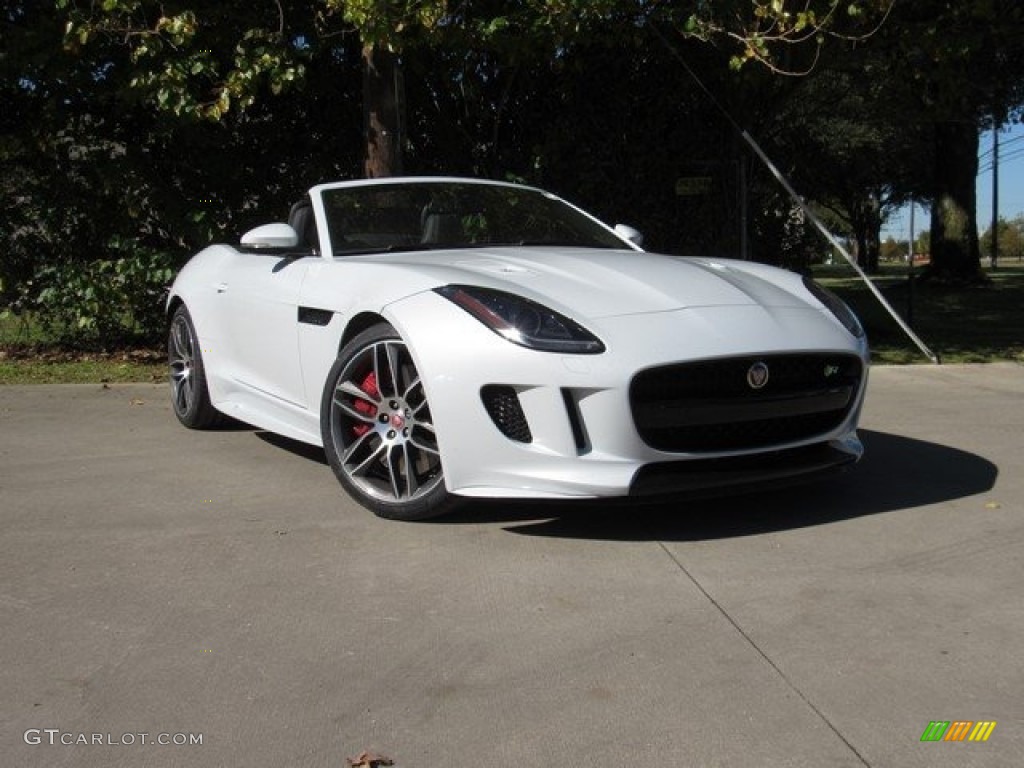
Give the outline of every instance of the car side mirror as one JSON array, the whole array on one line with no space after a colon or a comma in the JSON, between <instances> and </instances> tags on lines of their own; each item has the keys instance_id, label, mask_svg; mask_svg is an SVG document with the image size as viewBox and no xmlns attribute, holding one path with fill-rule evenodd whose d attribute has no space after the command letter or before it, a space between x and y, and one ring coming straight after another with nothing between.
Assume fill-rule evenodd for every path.
<instances>
[{"instance_id":1,"label":"car side mirror","mask_svg":"<svg viewBox=\"0 0 1024 768\"><path fill-rule=\"evenodd\" d=\"M240 244L243 248L255 250L273 250L292 249L296 248L299 242L299 237L296 231L287 223L272 223L256 227L248 231L241 237Z\"/></svg>"},{"instance_id":2,"label":"car side mirror","mask_svg":"<svg viewBox=\"0 0 1024 768\"><path fill-rule=\"evenodd\" d=\"M642 247L644 238L643 234L636 229L628 225L622 224L617 224L614 228L615 233L624 239L629 241L638 247Z\"/></svg>"}]
</instances>

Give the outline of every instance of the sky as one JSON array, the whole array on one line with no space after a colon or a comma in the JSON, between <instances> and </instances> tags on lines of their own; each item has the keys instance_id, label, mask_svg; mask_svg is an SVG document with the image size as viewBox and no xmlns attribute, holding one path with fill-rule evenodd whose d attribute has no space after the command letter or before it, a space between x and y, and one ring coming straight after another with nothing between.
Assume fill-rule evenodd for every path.
<instances>
[{"instance_id":1,"label":"sky","mask_svg":"<svg viewBox=\"0 0 1024 768\"><path fill-rule=\"evenodd\" d=\"M1008 220L1024 213L1024 125L1016 124L1002 129L999 134L999 216ZM993 200L993 135L990 129L982 134L979 149L979 173L977 179L977 216L980 233L991 228ZM910 210L907 206L892 215L882 230L882 239L892 238L907 240L910 228ZM915 208L914 221L915 235L929 226L929 216L927 207L920 205Z\"/></svg>"}]
</instances>

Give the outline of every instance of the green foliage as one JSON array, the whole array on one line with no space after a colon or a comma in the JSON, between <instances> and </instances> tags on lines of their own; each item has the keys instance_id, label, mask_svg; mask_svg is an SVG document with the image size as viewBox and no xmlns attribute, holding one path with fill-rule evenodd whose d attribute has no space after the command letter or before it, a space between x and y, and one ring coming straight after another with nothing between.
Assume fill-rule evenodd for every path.
<instances>
[{"instance_id":1,"label":"green foliage","mask_svg":"<svg viewBox=\"0 0 1024 768\"><path fill-rule=\"evenodd\" d=\"M255 75L249 91L260 94L243 112L233 107L217 120L198 119L186 109L175 115L170 96L163 109L132 81L148 72L196 59L226 73L237 56L273 69L277 37L239 33L239 28L278 31L278 6L233 1L190 3L196 19L195 33L164 23L157 36L158 16L144 14L160 7L152 2L117 3L64 2L60 13L47 3L14 3L0 19L0 91L6 108L0 112L0 231L5 249L0 262L0 308L20 324L28 317L77 344L94 347L162 336L159 294L168 280L167 268L180 266L188 255L214 241L235 241L247 228L281 216L304 189L321 180L354 175L360 151L359 73L350 36L326 37L321 50L310 26L286 27L283 35L310 54L301 79L310 91L274 86L263 73ZM96 29L75 45L61 44L69 16L107 11L149 33L127 38L113 28ZM183 76L198 98L209 99L220 80L198 65ZM133 59L134 43L163 45L163 54ZM167 18L183 12L168 4Z\"/></svg>"},{"instance_id":2,"label":"green foliage","mask_svg":"<svg viewBox=\"0 0 1024 768\"><path fill-rule=\"evenodd\" d=\"M396 52L402 48L403 39L429 35L437 29L448 13L448 2L444 0L322 0L329 14L339 12L344 20L358 30L361 41L365 44L382 46Z\"/></svg>"},{"instance_id":3,"label":"green foliage","mask_svg":"<svg viewBox=\"0 0 1024 768\"><path fill-rule=\"evenodd\" d=\"M730 67L739 72L747 63L755 62L776 73L790 75L807 74L813 70L828 40L859 41L870 37L895 5L894 0L753 0L741 2L702 2L683 4L677 15L682 15L684 20L676 25L687 34L718 44L723 50L731 50Z\"/></svg>"},{"instance_id":4,"label":"green foliage","mask_svg":"<svg viewBox=\"0 0 1024 768\"><path fill-rule=\"evenodd\" d=\"M0 17L0 230L6 249L0 264L0 304L13 314L44 311L52 328L91 342L149 333L161 321L148 313L164 267L214 240L232 241L249 226L282 217L291 202L317 181L359 175L365 142L362 88L363 47L376 44L399 54L402 145L406 170L516 178L552 188L612 221L629 221L644 230L651 248L683 253L737 253L740 169L746 185L752 252L763 260L802 264L819 249L793 220L777 184L757 163L660 39L664 34L741 125L748 127L801 191L842 230L867 242L888 209L909 195L926 201L933 187L932 124L937 119L963 119L975 124L1016 114L1024 100L1024 4L1000 0L936 4L928 0L734 0L663 3L632 0L203 0L54 0L53 4L14 0ZM702 195L677 194L677 181L697 176L710 182ZM771 73L808 71L807 78L778 78Z\"/></svg>"},{"instance_id":5,"label":"green foliage","mask_svg":"<svg viewBox=\"0 0 1024 768\"><path fill-rule=\"evenodd\" d=\"M119 42L129 53L131 72L127 87L158 110L185 119L219 121L231 111L245 112L266 90L276 96L304 80L306 53L298 39L285 37L282 18L250 4L198 2L176 13L167 11L164 3L153 0L106 0L100 4L58 0L57 9L65 12L64 47L71 55L86 56L90 49L101 50ZM225 23L225 10L233 23Z\"/></svg>"},{"instance_id":6,"label":"green foliage","mask_svg":"<svg viewBox=\"0 0 1024 768\"><path fill-rule=\"evenodd\" d=\"M65 50L77 56L118 43L129 50L132 67L129 88L159 110L181 117L217 121L232 111L245 112L266 89L276 95L304 81L313 36L336 33L333 27L340 20L342 33L355 31L361 45L380 47L396 53L418 45L471 45L518 55L542 50L549 55L574 39L607 35L627 39L645 23L665 24L692 35L742 48L733 59L734 67L752 59L781 71L779 48L792 63L792 49L808 44L817 51L826 35L841 36L868 29L891 0L856 0L841 13L839 0L806 0L799 4L777 0L735 0L729 3L639 4L632 0L529 0L519 3L470 0L456 4L445 0L297 0L266 4L194 0L185 8L169 7L160 0L56 0L55 7L62 14ZM293 27L305 27L298 35Z\"/></svg>"},{"instance_id":7,"label":"green foliage","mask_svg":"<svg viewBox=\"0 0 1024 768\"><path fill-rule=\"evenodd\" d=\"M1024 213L1010 220L1000 217L998 221L998 241L997 264L1021 264L1024 260ZM983 258L990 258L992 251L993 231L990 225L981 237L980 246Z\"/></svg>"},{"instance_id":8,"label":"green foliage","mask_svg":"<svg viewBox=\"0 0 1024 768\"><path fill-rule=\"evenodd\" d=\"M51 338L79 346L115 347L130 343L156 343L164 333L163 303L176 266L167 254L140 247L134 243L116 240L111 245L116 257L94 261L41 265L27 288L23 307L38 318Z\"/></svg>"},{"instance_id":9,"label":"green foliage","mask_svg":"<svg viewBox=\"0 0 1024 768\"><path fill-rule=\"evenodd\" d=\"M884 262L905 262L908 254L908 247L906 241L897 241L891 236L881 243L880 260Z\"/></svg>"}]
</instances>

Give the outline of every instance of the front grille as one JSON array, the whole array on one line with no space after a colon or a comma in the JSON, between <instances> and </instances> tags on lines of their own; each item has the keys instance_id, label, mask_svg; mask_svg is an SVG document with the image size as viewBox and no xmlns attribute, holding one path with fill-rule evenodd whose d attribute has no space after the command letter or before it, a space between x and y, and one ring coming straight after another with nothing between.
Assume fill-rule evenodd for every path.
<instances>
[{"instance_id":1,"label":"front grille","mask_svg":"<svg viewBox=\"0 0 1024 768\"><path fill-rule=\"evenodd\" d=\"M630 387L630 402L635 425L642 439L654 449L673 452L707 452L754 449L814 438L839 427L855 403L863 372L860 358L851 355L816 353L740 357L672 365L642 371L634 377ZM750 372L759 362L768 367L768 378L758 390L747 379L758 381Z\"/></svg>"},{"instance_id":2,"label":"front grille","mask_svg":"<svg viewBox=\"0 0 1024 768\"><path fill-rule=\"evenodd\" d=\"M481 398L486 410L497 428L508 438L517 442L528 443L532 442L532 435L514 387L501 385L486 385L481 390Z\"/></svg>"}]
</instances>

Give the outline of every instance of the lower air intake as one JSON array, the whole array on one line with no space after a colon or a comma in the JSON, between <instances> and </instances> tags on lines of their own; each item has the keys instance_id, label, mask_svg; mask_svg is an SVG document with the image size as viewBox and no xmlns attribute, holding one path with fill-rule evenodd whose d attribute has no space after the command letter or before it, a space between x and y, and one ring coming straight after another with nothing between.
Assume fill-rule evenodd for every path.
<instances>
[{"instance_id":1,"label":"lower air intake","mask_svg":"<svg viewBox=\"0 0 1024 768\"><path fill-rule=\"evenodd\" d=\"M492 420L501 433L511 440L523 443L532 443L532 435L517 394L513 387L505 385L486 385L481 390L481 396L484 406Z\"/></svg>"}]
</instances>

